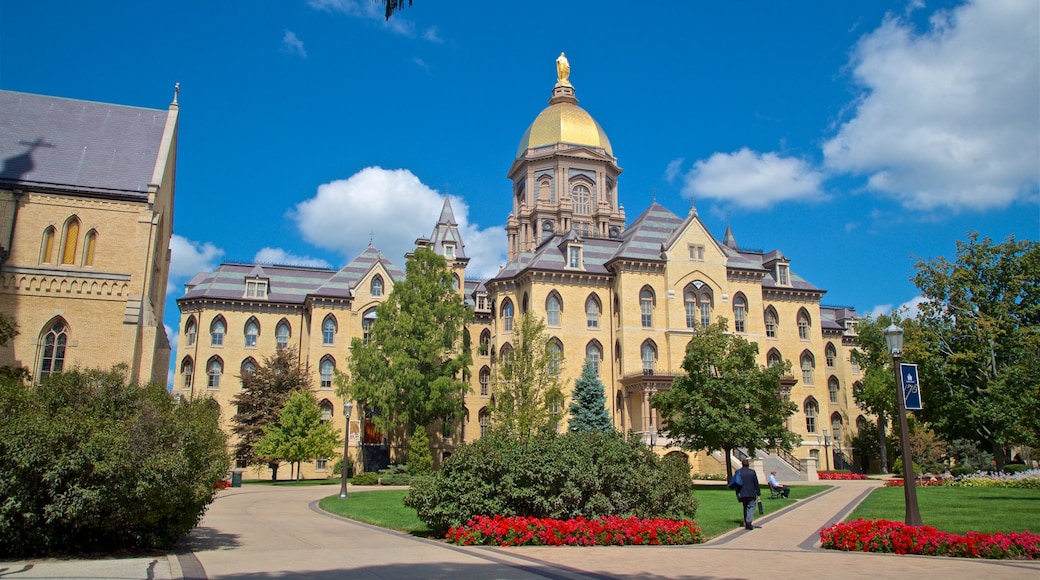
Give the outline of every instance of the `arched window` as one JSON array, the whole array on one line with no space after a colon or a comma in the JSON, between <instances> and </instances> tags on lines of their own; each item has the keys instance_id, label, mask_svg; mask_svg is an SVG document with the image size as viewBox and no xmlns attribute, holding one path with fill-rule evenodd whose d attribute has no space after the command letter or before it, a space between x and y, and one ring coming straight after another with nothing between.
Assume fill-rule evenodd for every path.
<instances>
[{"instance_id":1,"label":"arched window","mask_svg":"<svg viewBox=\"0 0 1040 580\"><path fill-rule=\"evenodd\" d=\"M182 360L180 371L182 378L182 384L184 388L190 388L192 384L194 367L193 362L190 356L186 356Z\"/></svg>"},{"instance_id":2,"label":"arched window","mask_svg":"<svg viewBox=\"0 0 1040 580\"><path fill-rule=\"evenodd\" d=\"M381 276L377 274L372 278L370 285L370 292L373 297L377 297L382 296L383 292L383 280Z\"/></svg>"},{"instance_id":3,"label":"arched window","mask_svg":"<svg viewBox=\"0 0 1040 580\"><path fill-rule=\"evenodd\" d=\"M490 388L490 369L485 366L479 372L478 380L480 385L480 396L488 396Z\"/></svg>"},{"instance_id":4,"label":"arched window","mask_svg":"<svg viewBox=\"0 0 1040 580\"><path fill-rule=\"evenodd\" d=\"M640 301L641 323L642 327L648 328L653 326L654 293L651 288L645 286L640 292Z\"/></svg>"},{"instance_id":5,"label":"arched window","mask_svg":"<svg viewBox=\"0 0 1040 580\"><path fill-rule=\"evenodd\" d=\"M560 326L561 301L558 295L554 292L551 292L546 301L547 323L548 326Z\"/></svg>"},{"instance_id":6,"label":"arched window","mask_svg":"<svg viewBox=\"0 0 1040 580\"><path fill-rule=\"evenodd\" d=\"M813 372L815 368L815 363L813 355L807 351L802 354L801 359L802 380L803 384L807 386L813 384Z\"/></svg>"},{"instance_id":7,"label":"arched window","mask_svg":"<svg viewBox=\"0 0 1040 580\"><path fill-rule=\"evenodd\" d=\"M856 425L858 433L864 434L868 432L871 428L869 423L867 419L863 415L859 415L856 420Z\"/></svg>"},{"instance_id":8,"label":"arched window","mask_svg":"<svg viewBox=\"0 0 1040 580\"><path fill-rule=\"evenodd\" d=\"M642 371L644 375L654 375L655 365L657 357L657 351L656 346L653 341L649 341L644 342L641 348Z\"/></svg>"},{"instance_id":9,"label":"arched window","mask_svg":"<svg viewBox=\"0 0 1040 580\"><path fill-rule=\"evenodd\" d=\"M777 338L778 318L776 311L771 306L766 309L764 317L766 330L766 336L770 338Z\"/></svg>"},{"instance_id":10,"label":"arched window","mask_svg":"<svg viewBox=\"0 0 1040 580\"><path fill-rule=\"evenodd\" d=\"M524 292L521 302L521 314L526 315L529 311L529 300L528 293Z\"/></svg>"},{"instance_id":11,"label":"arched window","mask_svg":"<svg viewBox=\"0 0 1040 580\"><path fill-rule=\"evenodd\" d=\"M687 328L695 328L697 323L698 317L696 299L695 294L693 290L687 290L684 294L684 303Z\"/></svg>"},{"instance_id":12,"label":"arched window","mask_svg":"<svg viewBox=\"0 0 1040 580\"><path fill-rule=\"evenodd\" d=\"M255 348L257 345L257 341L259 333L259 325L255 318L251 318L247 323L245 327L245 348Z\"/></svg>"},{"instance_id":13,"label":"arched window","mask_svg":"<svg viewBox=\"0 0 1040 580\"><path fill-rule=\"evenodd\" d=\"M362 320L363 344L368 345L372 337L372 332L377 316L377 311L374 307L367 310L364 314Z\"/></svg>"},{"instance_id":14,"label":"arched window","mask_svg":"<svg viewBox=\"0 0 1040 580\"><path fill-rule=\"evenodd\" d=\"M590 295L587 299L585 305L587 324L587 328L591 329L598 328L598 323L601 312L601 306L598 298L594 295Z\"/></svg>"},{"instance_id":15,"label":"arched window","mask_svg":"<svg viewBox=\"0 0 1040 580\"><path fill-rule=\"evenodd\" d=\"M741 295L739 294L734 297L733 304L734 326L735 332L740 333L746 332L746 318L747 304L746 299Z\"/></svg>"},{"instance_id":16,"label":"arched window","mask_svg":"<svg viewBox=\"0 0 1040 580\"><path fill-rule=\"evenodd\" d=\"M810 318L806 309L801 309L798 314L797 321L799 336L800 340L809 340Z\"/></svg>"},{"instance_id":17,"label":"arched window","mask_svg":"<svg viewBox=\"0 0 1040 580\"><path fill-rule=\"evenodd\" d=\"M817 426L816 421L818 415L819 409L817 401L814 398L810 397L805 400L803 405L803 409L806 421L806 428L808 433L816 433Z\"/></svg>"},{"instance_id":18,"label":"arched window","mask_svg":"<svg viewBox=\"0 0 1040 580\"><path fill-rule=\"evenodd\" d=\"M74 264L78 242L80 223L77 217L74 216L66 222L63 235L64 237L62 249L61 264Z\"/></svg>"},{"instance_id":19,"label":"arched window","mask_svg":"<svg viewBox=\"0 0 1040 580\"><path fill-rule=\"evenodd\" d=\"M322 327L322 339L324 345L333 345L336 332L337 332L337 322L334 316L330 314L324 319Z\"/></svg>"},{"instance_id":20,"label":"arched window","mask_svg":"<svg viewBox=\"0 0 1040 580\"><path fill-rule=\"evenodd\" d=\"M834 368L837 354L836 349L832 343L828 342L825 348L826 365L830 368Z\"/></svg>"},{"instance_id":21,"label":"arched window","mask_svg":"<svg viewBox=\"0 0 1040 580\"><path fill-rule=\"evenodd\" d=\"M600 363L603 358L603 353L602 348L598 342L594 340L589 342L586 347L586 359L593 371L598 375L600 371Z\"/></svg>"},{"instance_id":22,"label":"arched window","mask_svg":"<svg viewBox=\"0 0 1040 580\"><path fill-rule=\"evenodd\" d=\"M478 419L480 432L480 437L485 437L487 433L490 423L489 412L486 407L480 410L478 415Z\"/></svg>"},{"instance_id":23,"label":"arched window","mask_svg":"<svg viewBox=\"0 0 1040 580\"><path fill-rule=\"evenodd\" d=\"M226 324L222 316L217 316L212 322L210 327L211 339L211 346L222 346L223 344L224 336L226 332Z\"/></svg>"},{"instance_id":24,"label":"arched window","mask_svg":"<svg viewBox=\"0 0 1040 580\"><path fill-rule=\"evenodd\" d=\"M514 313L512 301L508 298L503 301L502 308L502 313L504 328L504 332L511 332L513 328L513 317Z\"/></svg>"},{"instance_id":25,"label":"arched window","mask_svg":"<svg viewBox=\"0 0 1040 580\"><path fill-rule=\"evenodd\" d=\"M843 420L839 412L832 413L830 421L831 425L831 430L835 440L841 440L841 433L843 426Z\"/></svg>"},{"instance_id":26,"label":"arched window","mask_svg":"<svg viewBox=\"0 0 1040 580\"><path fill-rule=\"evenodd\" d=\"M489 329L484 329L481 333L479 340L479 353L482 357L488 355L490 347L490 339L491 337Z\"/></svg>"},{"instance_id":27,"label":"arched window","mask_svg":"<svg viewBox=\"0 0 1040 580\"><path fill-rule=\"evenodd\" d=\"M504 364L508 364L512 361L513 355L513 348L509 343L505 343L501 348L500 355L500 359Z\"/></svg>"},{"instance_id":28,"label":"arched window","mask_svg":"<svg viewBox=\"0 0 1040 580\"><path fill-rule=\"evenodd\" d=\"M85 235L85 245L83 259L83 266L93 266L96 244L97 234L96 230L92 229Z\"/></svg>"},{"instance_id":29,"label":"arched window","mask_svg":"<svg viewBox=\"0 0 1040 580\"><path fill-rule=\"evenodd\" d=\"M185 334L186 342L187 346L193 346L195 343L197 335L197 324L193 316L189 318L185 325Z\"/></svg>"},{"instance_id":30,"label":"arched window","mask_svg":"<svg viewBox=\"0 0 1040 580\"><path fill-rule=\"evenodd\" d=\"M457 274L453 274L452 283L452 289L456 291L458 291L461 285L460 279L458 275Z\"/></svg>"},{"instance_id":31,"label":"arched window","mask_svg":"<svg viewBox=\"0 0 1040 580\"><path fill-rule=\"evenodd\" d=\"M777 349L774 348L767 352L767 366L770 367L780 364L783 362L782 356Z\"/></svg>"},{"instance_id":32,"label":"arched window","mask_svg":"<svg viewBox=\"0 0 1040 580\"><path fill-rule=\"evenodd\" d=\"M321 413L320 423L327 423L331 421L333 417L334 411L334 407L331 402L324 398L319 404L319 408Z\"/></svg>"},{"instance_id":33,"label":"arched window","mask_svg":"<svg viewBox=\"0 0 1040 580\"><path fill-rule=\"evenodd\" d=\"M839 399L840 383L837 377L831 376L828 381L828 385L829 399L831 403L838 403Z\"/></svg>"},{"instance_id":34,"label":"arched window","mask_svg":"<svg viewBox=\"0 0 1040 580\"><path fill-rule=\"evenodd\" d=\"M223 365L222 360L218 357L214 357L209 360L207 365L208 385L207 383L208 388L215 389L219 388L221 376L223 372Z\"/></svg>"},{"instance_id":35,"label":"arched window","mask_svg":"<svg viewBox=\"0 0 1040 580\"><path fill-rule=\"evenodd\" d=\"M52 226L50 226L45 229L41 246L40 263L54 263L54 242L56 235L56 229Z\"/></svg>"},{"instance_id":36,"label":"arched window","mask_svg":"<svg viewBox=\"0 0 1040 580\"><path fill-rule=\"evenodd\" d=\"M283 319L276 328L276 344L277 348L282 349L287 347L291 335L291 331L289 323Z\"/></svg>"},{"instance_id":37,"label":"arched window","mask_svg":"<svg viewBox=\"0 0 1040 580\"><path fill-rule=\"evenodd\" d=\"M249 358L244 359L240 367L240 377L252 376L256 374L257 366L256 360L251 357L247 357Z\"/></svg>"},{"instance_id":38,"label":"arched window","mask_svg":"<svg viewBox=\"0 0 1040 580\"><path fill-rule=\"evenodd\" d=\"M578 184L573 187L572 194L574 213L578 215L587 215L591 214L591 194L589 189L586 185Z\"/></svg>"},{"instance_id":39,"label":"arched window","mask_svg":"<svg viewBox=\"0 0 1040 580\"><path fill-rule=\"evenodd\" d=\"M549 353L548 371L551 376L559 376L561 369L561 364L563 356L563 349L561 343L556 339L550 339L550 340L547 346Z\"/></svg>"},{"instance_id":40,"label":"arched window","mask_svg":"<svg viewBox=\"0 0 1040 580\"><path fill-rule=\"evenodd\" d=\"M53 321L45 331L42 338L43 348L40 375L40 381L52 374L60 373L63 369L66 347L68 343L68 328L64 320L59 318Z\"/></svg>"},{"instance_id":41,"label":"arched window","mask_svg":"<svg viewBox=\"0 0 1040 580\"><path fill-rule=\"evenodd\" d=\"M335 371L335 363L331 356L325 356L320 363L320 388L326 389L332 388L334 369Z\"/></svg>"}]
</instances>

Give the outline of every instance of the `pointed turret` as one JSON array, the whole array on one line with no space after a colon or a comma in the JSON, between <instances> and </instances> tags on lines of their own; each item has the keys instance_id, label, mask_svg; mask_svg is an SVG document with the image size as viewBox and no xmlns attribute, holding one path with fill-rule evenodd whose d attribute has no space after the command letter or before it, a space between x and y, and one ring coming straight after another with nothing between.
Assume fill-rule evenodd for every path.
<instances>
[{"instance_id":1,"label":"pointed turret","mask_svg":"<svg viewBox=\"0 0 1040 580\"><path fill-rule=\"evenodd\" d=\"M724 236L723 244L728 247L734 250L738 250L738 244L728 223Z\"/></svg>"}]
</instances>

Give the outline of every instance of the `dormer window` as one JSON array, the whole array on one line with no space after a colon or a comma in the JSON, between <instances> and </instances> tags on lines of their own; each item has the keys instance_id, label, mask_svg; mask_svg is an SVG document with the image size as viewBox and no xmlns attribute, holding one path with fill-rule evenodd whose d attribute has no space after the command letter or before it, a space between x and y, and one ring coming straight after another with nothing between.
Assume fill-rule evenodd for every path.
<instances>
[{"instance_id":1,"label":"dormer window","mask_svg":"<svg viewBox=\"0 0 1040 580\"><path fill-rule=\"evenodd\" d=\"M579 245L568 245L568 268L580 269L582 266L582 247Z\"/></svg>"},{"instance_id":2,"label":"dormer window","mask_svg":"<svg viewBox=\"0 0 1040 580\"><path fill-rule=\"evenodd\" d=\"M444 246L444 255L447 260L455 260L455 247L453 244L449 244L445 243Z\"/></svg>"},{"instance_id":3,"label":"dormer window","mask_svg":"<svg viewBox=\"0 0 1040 580\"><path fill-rule=\"evenodd\" d=\"M785 264L779 264L777 267L777 282L779 285L786 286L790 285L789 267Z\"/></svg>"},{"instance_id":4,"label":"dormer window","mask_svg":"<svg viewBox=\"0 0 1040 580\"><path fill-rule=\"evenodd\" d=\"M268 280L253 279L251 280L246 280L245 298L266 298L268 293Z\"/></svg>"}]
</instances>

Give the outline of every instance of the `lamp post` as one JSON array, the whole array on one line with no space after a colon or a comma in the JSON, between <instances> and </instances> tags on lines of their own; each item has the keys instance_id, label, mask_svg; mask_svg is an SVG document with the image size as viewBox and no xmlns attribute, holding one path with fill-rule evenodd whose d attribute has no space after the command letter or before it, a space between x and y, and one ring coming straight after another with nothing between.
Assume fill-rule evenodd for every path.
<instances>
[{"instance_id":1,"label":"lamp post","mask_svg":"<svg viewBox=\"0 0 1040 580\"><path fill-rule=\"evenodd\" d=\"M896 390L900 431L900 439L904 479L905 511L905 524L913 526L921 526L922 522L918 506L909 437L908 426L900 365L903 343L903 329L893 323L884 332L886 343L893 360L893 364L896 382Z\"/></svg>"},{"instance_id":2,"label":"lamp post","mask_svg":"<svg viewBox=\"0 0 1040 580\"><path fill-rule=\"evenodd\" d=\"M350 418L353 405L351 401L345 401L343 407L345 422L344 447L343 458L341 464L341 486L339 496L342 500L348 496L347 483L347 467L348 457L349 429Z\"/></svg>"},{"instance_id":3,"label":"lamp post","mask_svg":"<svg viewBox=\"0 0 1040 580\"><path fill-rule=\"evenodd\" d=\"M827 428L823 428L823 444L825 448L825 456L826 470L830 472L830 454L829 449L831 442L830 435Z\"/></svg>"}]
</instances>

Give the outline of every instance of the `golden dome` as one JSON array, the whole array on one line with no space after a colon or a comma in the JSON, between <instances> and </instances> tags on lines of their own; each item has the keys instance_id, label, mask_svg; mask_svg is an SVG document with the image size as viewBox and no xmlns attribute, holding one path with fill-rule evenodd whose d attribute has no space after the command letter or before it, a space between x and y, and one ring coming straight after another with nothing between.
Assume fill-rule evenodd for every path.
<instances>
[{"instance_id":1,"label":"golden dome","mask_svg":"<svg viewBox=\"0 0 1040 580\"><path fill-rule=\"evenodd\" d=\"M533 148L560 143L565 143L603 148L608 155L613 155L611 145L605 132L589 113L575 104L568 102L556 102L542 111L526 131L521 139L517 153L518 158L523 156L528 148Z\"/></svg>"}]
</instances>

